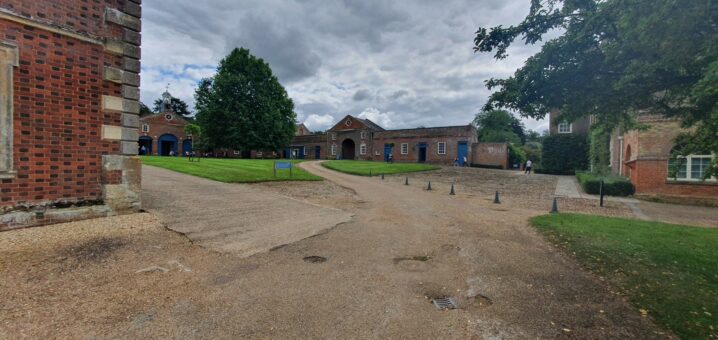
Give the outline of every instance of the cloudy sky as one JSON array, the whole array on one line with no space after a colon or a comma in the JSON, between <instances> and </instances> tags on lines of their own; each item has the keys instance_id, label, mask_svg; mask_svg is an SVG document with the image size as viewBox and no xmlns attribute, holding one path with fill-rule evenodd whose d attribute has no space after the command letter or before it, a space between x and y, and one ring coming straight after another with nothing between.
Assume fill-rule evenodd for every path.
<instances>
[{"instance_id":1,"label":"cloudy sky","mask_svg":"<svg viewBox=\"0 0 718 340\"><path fill-rule=\"evenodd\" d=\"M356 0L327 1L321 0L175 0L169 1L152 0L143 2L142 101L149 105L170 85L170 92L193 106L193 93L199 79L213 75L219 60L235 47L243 47L267 61L294 101L299 120L313 130L325 130L347 113L368 118L387 128L404 128L468 124L490 94L484 85L485 79L508 76L540 47L518 44L510 50L510 57L500 61L493 60L490 54L474 54L472 50L474 33L479 27L516 24L528 13L530 0L416 0L410 1ZM547 128L548 122L524 119L527 128L542 130Z\"/></svg>"}]
</instances>

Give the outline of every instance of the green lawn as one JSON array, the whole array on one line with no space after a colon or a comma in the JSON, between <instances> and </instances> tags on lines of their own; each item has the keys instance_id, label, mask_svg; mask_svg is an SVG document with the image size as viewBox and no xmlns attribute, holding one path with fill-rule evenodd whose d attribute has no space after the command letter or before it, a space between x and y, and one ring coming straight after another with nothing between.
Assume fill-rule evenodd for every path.
<instances>
[{"instance_id":1,"label":"green lawn","mask_svg":"<svg viewBox=\"0 0 718 340\"><path fill-rule=\"evenodd\" d=\"M626 219L573 214L557 214L534 217L531 221L550 241L574 254L582 265L604 277L615 287L619 288L639 311L650 316L659 324L671 330L682 338L718 338L718 229L711 229Z\"/></svg>"},{"instance_id":2,"label":"green lawn","mask_svg":"<svg viewBox=\"0 0 718 340\"><path fill-rule=\"evenodd\" d=\"M322 162L322 165L330 169L346 173L363 176L368 176L371 170L371 175L390 174L408 173L413 172L435 170L440 168L439 166L415 163L392 163L368 161L336 160Z\"/></svg>"},{"instance_id":3,"label":"green lawn","mask_svg":"<svg viewBox=\"0 0 718 340\"><path fill-rule=\"evenodd\" d=\"M142 163L196 176L224 182L239 183L261 182L268 181L285 181L322 180L322 178L311 174L294 166L292 170L291 178L288 170L277 170L277 178L273 174L273 166L274 160L202 158L199 162L189 162L185 157L175 157L141 156ZM300 161L292 160L293 166Z\"/></svg>"}]
</instances>

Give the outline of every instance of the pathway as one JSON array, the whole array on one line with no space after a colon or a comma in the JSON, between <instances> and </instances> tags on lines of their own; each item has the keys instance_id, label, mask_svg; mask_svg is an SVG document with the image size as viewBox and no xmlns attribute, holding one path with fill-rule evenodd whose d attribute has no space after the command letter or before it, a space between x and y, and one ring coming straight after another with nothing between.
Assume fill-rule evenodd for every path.
<instances>
[{"instance_id":1,"label":"pathway","mask_svg":"<svg viewBox=\"0 0 718 340\"><path fill-rule=\"evenodd\" d=\"M247 256L306 238L325 231L351 218L350 214L339 210L320 206L288 197L268 193L250 185L222 183L151 166L143 166L142 171L143 196L142 201L145 209L159 216L168 228L184 234L195 243L216 251L237 253L242 256Z\"/></svg>"},{"instance_id":2,"label":"pathway","mask_svg":"<svg viewBox=\"0 0 718 340\"><path fill-rule=\"evenodd\" d=\"M625 197L604 196L604 200L609 201L620 202L630 208L635 218L648 221L657 221L667 223L691 225L706 227L718 227L718 208L712 207L697 206L663 203L656 203ZM601 198L597 195L590 195L583 192L575 176L558 176L558 180L555 191L555 196L562 197L598 200Z\"/></svg>"}]
</instances>

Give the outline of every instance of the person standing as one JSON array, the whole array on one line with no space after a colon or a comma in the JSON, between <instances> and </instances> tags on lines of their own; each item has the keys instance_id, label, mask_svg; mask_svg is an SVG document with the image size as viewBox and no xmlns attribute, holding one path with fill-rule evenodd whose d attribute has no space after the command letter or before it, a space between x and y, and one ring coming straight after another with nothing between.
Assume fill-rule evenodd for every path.
<instances>
[{"instance_id":1,"label":"person standing","mask_svg":"<svg viewBox=\"0 0 718 340\"><path fill-rule=\"evenodd\" d=\"M530 160L531 159L527 160L525 167L525 174L530 174L531 172L532 165L532 161Z\"/></svg>"}]
</instances>

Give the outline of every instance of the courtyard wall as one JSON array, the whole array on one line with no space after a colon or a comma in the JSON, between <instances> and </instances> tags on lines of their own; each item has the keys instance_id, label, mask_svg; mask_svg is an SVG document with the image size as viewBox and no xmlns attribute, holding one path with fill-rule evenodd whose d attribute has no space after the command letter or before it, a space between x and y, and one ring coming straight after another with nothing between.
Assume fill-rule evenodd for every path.
<instances>
[{"instance_id":1,"label":"courtyard wall","mask_svg":"<svg viewBox=\"0 0 718 340\"><path fill-rule=\"evenodd\" d=\"M5 0L0 3L0 95L3 102L0 111L0 126L3 146L0 155L0 230L136 211L140 210L140 161L136 158L138 133L141 9L140 0L108 0L101 2L85 2L62 0Z\"/></svg>"}]
</instances>

